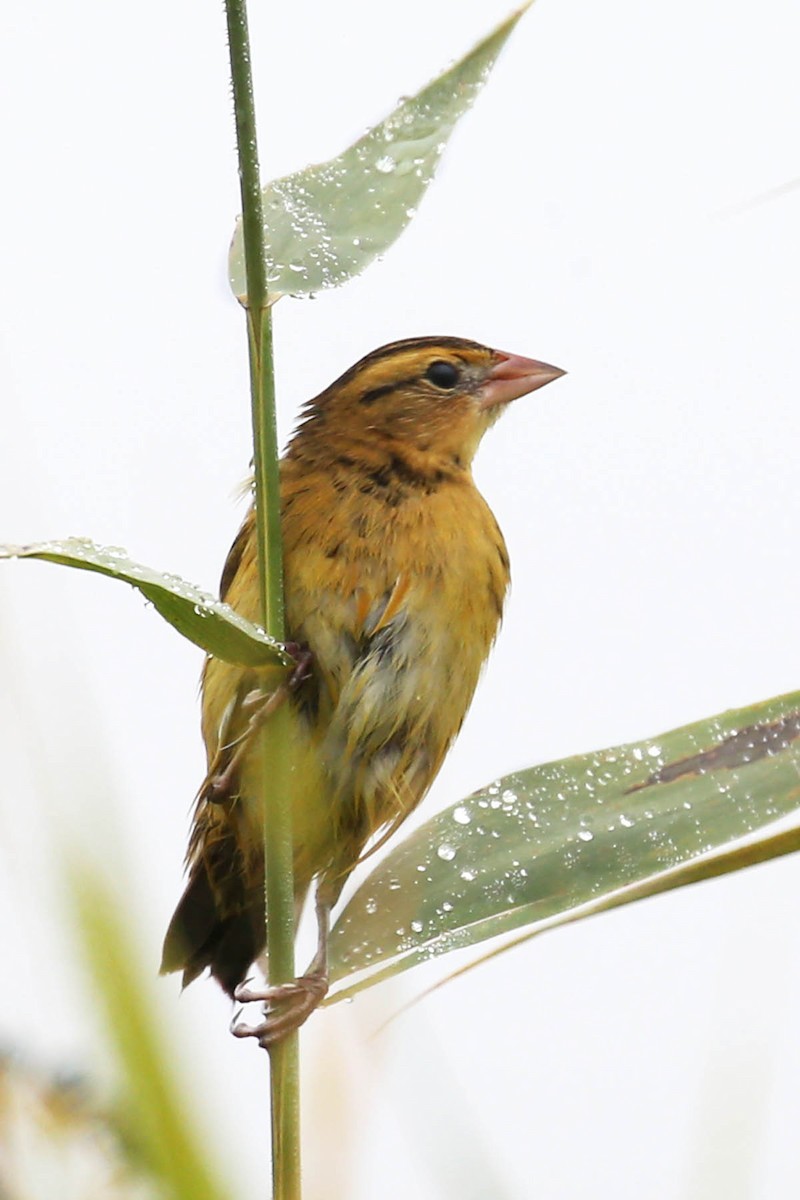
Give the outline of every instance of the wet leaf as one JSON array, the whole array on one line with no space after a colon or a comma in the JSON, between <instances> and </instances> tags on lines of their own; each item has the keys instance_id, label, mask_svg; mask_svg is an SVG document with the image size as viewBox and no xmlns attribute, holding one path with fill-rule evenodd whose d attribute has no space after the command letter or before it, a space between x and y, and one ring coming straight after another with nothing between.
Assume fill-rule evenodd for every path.
<instances>
[{"instance_id":1,"label":"wet leaf","mask_svg":"<svg viewBox=\"0 0 800 1200\"><path fill-rule=\"evenodd\" d=\"M800 848L800 829L777 835L769 826L800 808L800 692L681 727L654 739L561 760L504 777L434 817L387 856L353 896L336 923L331 940L331 978L335 982L349 981L330 996L335 1001L438 955L524 928L529 935L601 910L740 868ZM746 845L740 839L758 834Z\"/></svg>"},{"instance_id":2,"label":"wet leaf","mask_svg":"<svg viewBox=\"0 0 800 1200\"><path fill-rule=\"evenodd\" d=\"M356 276L393 244L415 213L456 123L469 109L488 76L503 45L532 0L528 1L462 58L415 95L402 100L391 114L337 157L273 181L263 192L268 281L271 299L284 294L302 295L341 284ZM229 279L235 295L242 300L246 293L241 217L234 232L229 259Z\"/></svg>"},{"instance_id":3,"label":"wet leaf","mask_svg":"<svg viewBox=\"0 0 800 1200\"><path fill-rule=\"evenodd\" d=\"M255 667L289 665L291 661L279 645L258 628L224 604L175 575L158 572L131 560L123 549L97 546L87 539L74 538L25 546L0 546L0 558L27 558L44 560L94 572L125 582L138 589L167 621L185 637L209 653L228 662Z\"/></svg>"}]
</instances>

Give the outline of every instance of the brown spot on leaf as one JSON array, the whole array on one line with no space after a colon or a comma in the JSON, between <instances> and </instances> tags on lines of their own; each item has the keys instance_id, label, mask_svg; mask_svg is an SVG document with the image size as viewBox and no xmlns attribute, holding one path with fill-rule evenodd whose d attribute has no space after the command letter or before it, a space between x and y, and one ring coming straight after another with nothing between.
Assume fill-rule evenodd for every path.
<instances>
[{"instance_id":1,"label":"brown spot on leaf","mask_svg":"<svg viewBox=\"0 0 800 1200\"><path fill-rule=\"evenodd\" d=\"M646 780L627 789L625 794L629 794L657 784L666 784L686 776L700 775L720 769L732 769L778 753L787 748L789 744L800 736L800 712L794 712L774 722L748 726L727 737L716 747L666 764L650 775Z\"/></svg>"}]
</instances>

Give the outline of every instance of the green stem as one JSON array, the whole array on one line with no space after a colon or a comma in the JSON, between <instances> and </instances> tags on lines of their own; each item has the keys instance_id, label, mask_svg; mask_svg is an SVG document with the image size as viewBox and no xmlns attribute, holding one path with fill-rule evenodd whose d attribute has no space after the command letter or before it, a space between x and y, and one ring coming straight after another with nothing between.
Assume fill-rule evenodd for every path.
<instances>
[{"instance_id":1,"label":"green stem","mask_svg":"<svg viewBox=\"0 0 800 1200\"><path fill-rule=\"evenodd\" d=\"M271 320L267 282L261 190L252 81L246 0L226 0L226 9L237 137L247 289L247 315L251 386L258 572L264 629L279 641L285 640L282 549ZM289 710L284 704L260 734L260 750L263 760L262 778L270 780L264 798L266 913L270 984L294 979L294 903L289 751ZM299 1079L298 1041L295 1033L270 1050L271 1075L273 1200L300 1200Z\"/></svg>"}]
</instances>

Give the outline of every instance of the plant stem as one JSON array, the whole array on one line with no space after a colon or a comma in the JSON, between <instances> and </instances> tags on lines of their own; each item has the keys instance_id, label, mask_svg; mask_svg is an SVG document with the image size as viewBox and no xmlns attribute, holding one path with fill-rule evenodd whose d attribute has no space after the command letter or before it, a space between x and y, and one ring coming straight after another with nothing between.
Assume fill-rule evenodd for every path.
<instances>
[{"instance_id":1,"label":"plant stem","mask_svg":"<svg viewBox=\"0 0 800 1200\"><path fill-rule=\"evenodd\" d=\"M279 641L285 640L282 549L271 322L264 243L262 203L246 5L246 0L226 0L226 9L237 137L247 289L247 315L251 386L258 571L263 622L266 632ZM263 760L262 778L270 780L264 798L266 913L270 984L294 979L294 905L289 752L289 710L283 704L261 732L259 751ZM300 1200L298 1040L295 1034L277 1043L270 1051L271 1076L273 1200Z\"/></svg>"}]
</instances>

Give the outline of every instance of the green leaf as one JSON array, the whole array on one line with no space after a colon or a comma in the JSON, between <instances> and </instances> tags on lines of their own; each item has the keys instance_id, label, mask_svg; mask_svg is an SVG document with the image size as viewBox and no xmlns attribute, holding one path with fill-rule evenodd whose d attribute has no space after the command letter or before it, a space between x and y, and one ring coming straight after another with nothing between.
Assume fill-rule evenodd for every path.
<instances>
[{"instance_id":1,"label":"green leaf","mask_svg":"<svg viewBox=\"0 0 800 1200\"><path fill-rule=\"evenodd\" d=\"M800 829L778 834L767 827L800 806L800 692L681 727L657 738L563 760L508 775L434 817L386 857L350 900L337 922L331 937L331 979L340 982L359 972L359 978L331 994L335 1001L436 956L527 927L527 936L599 911L800 849ZM743 845L740 839L756 833L759 839Z\"/></svg>"},{"instance_id":2,"label":"green leaf","mask_svg":"<svg viewBox=\"0 0 800 1200\"><path fill-rule=\"evenodd\" d=\"M170 1060L169 1047L158 1026L152 1000L142 981L144 973L133 936L114 891L86 865L73 869L69 881L86 962L92 985L92 993L101 1008L112 1048L120 1067L124 1086L125 1122L146 1164L168 1188L168 1195L176 1200L226 1200L227 1194L216 1180L202 1148L202 1137L191 1125Z\"/></svg>"},{"instance_id":3,"label":"green leaf","mask_svg":"<svg viewBox=\"0 0 800 1200\"><path fill-rule=\"evenodd\" d=\"M34 558L95 572L127 583L138 589L167 621L185 637L209 653L228 662L251 667L288 666L292 661L278 643L226 605L175 575L161 573L129 559L125 551L115 547L100 547L88 540L74 538L25 546L0 545L0 558Z\"/></svg>"},{"instance_id":4,"label":"green leaf","mask_svg":"<svg viewBox=\"0 0 800 1200\"><path fill-rule=\"evenodd\" d=\"M301 295L340 285L361 273L376 257L387 251L410 221L431 179L453 128L471 105L488 76L503 45L532 0L528 1L459 61L416 94L403 100L394 111L336 158L273 181L264 189L263 198L269 293L273 300L283 294ZM243 301L246 295L241 218L237 222L229 256L229 278L234 294Z\"/></svg>"}]
</instances>

